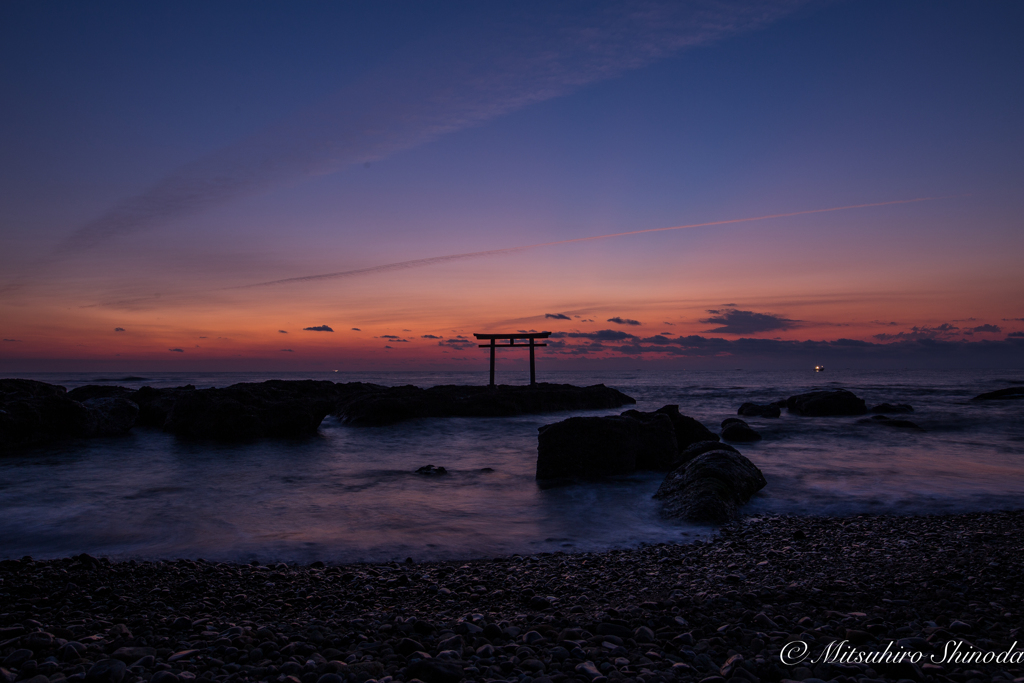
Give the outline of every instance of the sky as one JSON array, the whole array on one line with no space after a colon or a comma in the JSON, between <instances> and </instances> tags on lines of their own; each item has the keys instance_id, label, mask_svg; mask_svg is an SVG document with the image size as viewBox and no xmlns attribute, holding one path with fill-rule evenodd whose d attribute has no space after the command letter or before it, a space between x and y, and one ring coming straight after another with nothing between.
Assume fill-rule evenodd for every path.
<instances>
[{"instance_id":1,"label":"sky","mask_svg":"<svg viewBox=\"0 0 1024 683\"><path fill-rule=\"evenodd\" d=\"M240 2L67 3L11 1L0 6L0 373L64 370L264 370L479 369L488 362L472 333L551 331L539 367L804 368L820 363L862 368L1024 367L1024 40L1024 5L1018 2L781 1L428 3L406 2ZM507 351L502 362L521 365L526 354Z\"/></svg>"}]
</instances>

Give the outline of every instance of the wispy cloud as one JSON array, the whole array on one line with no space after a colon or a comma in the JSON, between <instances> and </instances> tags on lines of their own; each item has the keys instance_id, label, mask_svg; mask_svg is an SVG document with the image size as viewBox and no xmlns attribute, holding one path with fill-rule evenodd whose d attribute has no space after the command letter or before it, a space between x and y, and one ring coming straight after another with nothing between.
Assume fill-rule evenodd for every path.
<instances>
[{"instance_id":1,"label":"wispy cloud","mask_svg":"<svg viewBox=\"0 0 1024 683\"><path fill-rule=\"evenodd\" d=\"M772 23L803 4L806 0L739 0L729 3L704 0L693 2L594 3L586 5L550 4L542 16L511 4L504 17L481 16L470 32L462 24L422 39L384 65L317 105L174 171L146 191L128 199L73 232L57 249L61 255L72 255L116 237L158 227L277 185L380 159L467 127L474 126L529 105L569 94L585 86L655 62L690 47L703 45Z\"/></svg>"},{"instance_id":2,"label":"wispy cloud","mask_svg":"<svg viewBox=\"0 0 1024 683\"><path fill-rule=\"evenodd\" d=\"M558 314L546 313L544 317L547 319L572 320L569 316L564 314Z\"/></svg>"},{"instance_id":3,"label":"wispy cloud","mask_svg":"<svg viewBox=\"0 0 1024 683\"><path fill-rule=\"evenodd\" d=\"M306 331L333 332L333 329L327 325L321 325L317 326L306 327L302 329Z\"/></svg>"},{"instance_id":4,"label":"wispy cloud","mask_svg":"<svg viewBox=\"0 0 1024 683\"><path fill-rule=\"evenodd\" d=\"M642 325L638 320L628 319L616 316L607 320L607 322L612 322L612 323L628 325L637 326Z\"/></svg>"}]
</instances>

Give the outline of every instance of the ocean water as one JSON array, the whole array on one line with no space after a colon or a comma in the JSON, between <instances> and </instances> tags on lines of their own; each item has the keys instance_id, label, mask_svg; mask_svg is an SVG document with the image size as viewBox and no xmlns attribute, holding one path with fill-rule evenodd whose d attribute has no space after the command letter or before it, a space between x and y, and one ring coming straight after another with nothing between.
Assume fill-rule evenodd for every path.
<instances>
[{"instance_id":1,"label":"ocean water","mask_svg":"<svg viewBox=\"0 0 1024 683\"><path fill-rule=\"evenodd\" d=\"M315 437L234 445L183 441L157 430L137 428L125 436L71 442L0 458L0 557L57 557L81 552L118 558L204 558L208 560L330 562L453 559L558 551L573 552L692 540L713 532L713 528L662 519L652 495L665 475L649 473L550 488L540 487L534 479L538 427L574 415L614 414L619 411L586 411L504 418L421 419L384 427L349 427L328 417ZM1023 371L736 372L623 373L547 373L540 380L584 385L602 382L636 398L640 411L673 404L714 430L746 400L762 403L821 388L847 388L873 403L910 403L917 411L907 417L926 429L923 433L856 423L857 418L745 418L765 439L737 447L764 472L769 485L744 508L747 513L854 515L868 513L915 514L1024 508L1024 401L969 402L974 394L1024 383ZM481 383L479 373L145 374L132 376L84 374L37 374L29 377L71 388L92 382L128 386L224 386L243 381L309 378L425 386ZM414 471L427 463L448 468L448 476L424 477Z\"/></svg>"}]
</instances>

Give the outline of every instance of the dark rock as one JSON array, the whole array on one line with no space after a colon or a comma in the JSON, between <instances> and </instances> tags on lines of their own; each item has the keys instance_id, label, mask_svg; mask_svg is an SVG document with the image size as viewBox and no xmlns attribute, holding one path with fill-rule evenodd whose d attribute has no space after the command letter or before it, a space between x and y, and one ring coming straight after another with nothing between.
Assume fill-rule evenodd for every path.
<instances>
[{"instance_id":1,"label":"dark rock","mask_svg":"<svg viewBox=\"0 0 1024 683\"><path fill-rule=\"evenodd\" d=\"M94 414L82 404L67 397L63 387L30 380L12 379L0 379L0 453L26 447L42 444L64 438L92 436L96 428L96 419Z\"/></svg>"},{"instance_id":2,"label":"dark rock","mask_svg":"<svg viewBox=\"0 0 1024 683\"><path fill-rule=\"evenodd\" d=\"M127 433L135 424L139 411L139 406L131 400L121 397L90 398L82 403L94 416L96 425L94 431L95 436L109 436Z\"/></svg>"},{"instance_id":3,"label":"dark rock","mask_svg":"<svg viewBox=\"0 0 1024 683\"><path fill-rule=\"evenodd\" d=\"M179 683L180 680L178 676L170 671L162 670L155 672L149 682L150 683Z\"/></svg>"},{"instance_id":4,"label":"dark rock","mask_svg":"<svg viewBox=\"0 0 1024 683\"><path fill-rule=\"evenodd\" d=\"M404 638L399 641L395 647L396 651L404 656L408 656L414 652L425 650L424 646L419 642L409 638Z\"/></svg>"},{"instance_id":5,"label":"dark rock","mask_svg":"<svg viewBox=\"0 0 1024 683\"><path fill-rule=\"evenodd\" d=\"M981 394L974 397L970 400L1006 400L1024 398L1024 387L1011 387Z\"/></svg>"},{"instance_id":6,"label":"dark rock","mask_svg":"<svg viewBox=\"0 0 1024 683\"><path fill-rule=\"evenodd\" d=\"M573 410L588 410L613 408L627 404L634 404L635 400L616 390L600 384L587 387L559 384L539 383L535 385L519 386L500 385L496 387L445 385L424 389L413 386L387 387L368 385L340 399L333 413L347 423L357 425L384 425L415 418L436 417L496 417Z\"/></svg>"},{"instance_id":7,"label":"dark rock","mask_svg":"<svg viewBox=\"0 0 1024 683\"><path fill-rule=\"evenodd\" d=\"M33 650L22 648L12 651L2 662L2 666L6 668L20 668L22 664L33 658Z\"/></svg>"},{"instance_id":8,"label":"dark rock","mask_svg":"<svg viewBox=\"0 0 1024 683\"><path fill-rule=\"evenodd\" d=\"M425 683L457 683L466 677L461 663L454 661L447 661L432 659L413 661L407 668L406 679L415 678L419 679Z\"/></svg>"},{"instance_id":9,"label":"dark rock","mask_svg":"<svg viewBox=\"0 0 1024 683\"><path fill-rule=\"evenodd\" d=\"M163 428L178 398L196 390L195 385L186 385L182 387L157 389L147 386L142 387L128 397L139 406L140 411L136 421L136 425Z\"/></svg>"},{"instance_id":10,"label":"dark rock","mask_svg":"<svg viewBox=\"0 0 1024 683\"><path fill-rule=\"evenodd\" d=\"M741 404L737 412L739 415L751 417L778 418L781 414L781 409L776 403L772 403L761 405L749 402Z\"/></svg>"},{"instance_id":11,"label":"dark rock","mask_svg":"<svg viewBox=\"0 0 1024 683\"><path fill-rule=\"evenodd\" d=\"M789 397L786 402L787 410L791 413L806 416L828 416L861 415L867 412L865 401L846 389L825 391L817 391Z\"/></svg>"},{"instance_id":12,"label":"dark rock","mask_svg":"<svg viewBox=\"0 0 1024 683\"><path fill-rule=\"evenodd\" d=\"M415 472L418 474L432 476L445 475L449 472L443 467L436 467L430 464L418 468Z\"/></svg>"},{"instance_id":13,"label":"dark rock","mask_svg":"<svg viewBox=\"0 0 1024 683\"><path fill-rule=\"evenodd\" d=\"M640 444L640 431L643 424L633 418L608 416L610 417L575 417L539 428L536 478L539 480L578 476L588 478L631 473L635 470Z\"/></svg>"},{"instance_id":14,"label":"dark rock","mask_svg":"<svg viewBox=\"0 0 1024 683\"><path fill-rule=\"evenodd\" d=\"M636 459L636 468L645 470L668 471L672 469L672 463L678 455L678 448L675 430L671 417L667 414L656 412L647 413L634 410L630 410L620 414L624 417L628 417L637 420L642 426L638 435L639 441Z\"/></svg>"},{"instance_id":15,"label":"dark rock","mask_svg":"<svg viewBox=\"0 0 1024 683\"><path fill-rule=\"evenodd\" d=\"M761 440L762 436L745 422L736 418L733 418L723 424L721 436L724 441L741 442L753 442Z\"/></svg>"},{"instance_id":16,"label":"dark rock","mask_svg":"<svg viewBox=\"0 0 1024 683\"><path fill-rule=\"evenodd\" d=\"M67 391L67 397L83 403L88 400L99 398L125 398L131 400L135 390L126 387L106 385L84 385Z\"/></svg>"},{"instance_id":17,"label":"dark rock","mask_svg":"<svg viewBox=\"0 0 1024 683\"><path fill-rule=\"evenodd\" d=\"M317 678L317 683L344 683L344 679L336 673L326 673ZM154 683L151 680L150 683Z\"/></svg>"},{"instance_id":18,"label":"dark rock","mask_svg":"<svg viewBox=\"0 0 1024 683\"><path fill-rule=\"evenodd\" d=\"M633 632L629 627L614 623L602 622L596 627L596 634L604 636L616 636L620 638L627 638L632 637Z\"/></svg>"},{"instance_id":19,"label":"dark rock","mask_svg":"<svg viewBox=\"0 0 1024 683\"><path fill-rule=\"evenodd\" d=\"M30 633L23 637L22 642L25 647L32 650L33 652L38 653L45 651L53 647L55 640L53 635L47 632L41 631Z\"/></svg>"},{"instance_id":20,"label":"dark rock","mask_svg":"<svg viewBox=\"0 0 1024 683\"><path fill-rule=\"evenodd\" d=\"M671 419L676 433L677 446L680 452L684 450L693 444L703 441L718 441L719 437L695 419L681 414L677 405L666 405L654 412L668 415Z\"/></svg>"},{"instance_id":21,"label":"dark rock","mask_svg":"<svg viewBox=\"0 0 1024 683\"><path fill-rule=\"evenodd\" d=\"M182 437L234 441L273 437L297 437L315 434L322 420L334 409L338 394L337 384L327 381L304 380L300 381L273 380L260 383L243 383L227 387L180 392L164 425L164 429Z\"/></svg>"},{"instance_id":22,"label":"dark rock","mask_svg":"<svg viewBox=\"0 0 1024 683\"><path fill-rule=\"evenodd\" d=\"M125 676L127 670L127 666L124 662L114 659L106 659L100 661L95 664L87 671L85 679L86 683L120 683Z\"/></svg>"},{"instance_id":23,"label":"dark rock","mask_svg":"<svg viewBox=\"0 0 1024 683\"><path fill-rule=\"evenodd\" d=\"M767 484L760 470L746 458L735 452L718 450L704 453L668 475L654 496L664 501L662 512L666 517L680 517L697 522L722 523L736 517L740 506L747 502L751 496Z\"/></svg>"},{"instance_id":24,"label":"dark rock","mask_svg":"<svg viewBox=\"0 0 1024 683\"><path fill-rule=\"evenodd\" d=\"M896 413L900 414L905 413L910 413L914 412L914 408L908 404L891 404L886 402L881 404L876 405L870 408L868 412L875 413Z\"/></svg>"},{"instance_id":25,"label":"dark rock","mask_svg":"<svg viewBox=\"0 0 1024 683\"><path fill-rule=\"evenodd\" d=\"M682 451L679 455L673 462L673 470L684 465L694 458L707 452L715 450L723 450L739 453L736 449L730 445L717 441L702 441L692 444Z\"/></svg>"},{"instance_id":26,"label":"dark rock","mask_svg":"<svg viewBox=\"0 0 1024 683\"><path fill-rule=\"evenodd\" d=\"M133 662L144 657L156 655L156 650L151 647L121 647L114 651L111 657L125 662Z\"/></svg>"},{"instance_id":27,"label":"dark rock","mask_svg":"<svg viewBox=\"0 0 1024 683\"><path fill-rule=\"evenodd\" d=\"M910 429L920 431L926 431L915 423L911 421L891 418L885 415L875 415L870 418L866 418L857 420L857 424L872 424L898 428Z\"/></svg>"}]
</instances>

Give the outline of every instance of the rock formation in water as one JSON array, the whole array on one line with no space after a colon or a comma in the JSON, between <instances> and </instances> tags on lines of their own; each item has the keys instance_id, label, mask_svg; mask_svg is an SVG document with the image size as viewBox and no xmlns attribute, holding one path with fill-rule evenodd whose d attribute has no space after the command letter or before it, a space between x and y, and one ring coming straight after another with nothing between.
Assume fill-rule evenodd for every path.
<instances>
[{"instance_id":1,"label":"rock formation in water","mask_svg":"<svg viewBox=\"0 0 1024 683\"><path fill-rule=\"evenodd\" d=\"M162 429L182 437L231 441L244 441L265 438L292 438L315 434L324 417L332 413L352 425L382 425L419 417L487 416L496 417L553 411L613 408L636 402L631 397L605 386L577 387L570 385L542 384L531 386L441 386L423 390L414 386L388 387L360 382L342 383L309 380L242 383L222 388L197 389L192 385L170 388L143 387L137 390L119 386L85 385L68 392L62 387L29 380L0 379L0 453L68 437L108 436L123 433L135 425Z\"/></svg>"},{"instance_id":2,"label":"rock formation in water","mask_svg":"<svg viewBox=\"0 0 1024 683\"><path fill-rule=\"evenodd\" d=\"M788 412L799 415L808 416L840 416L865 414L867 410L864 400L847 390L843 389L825 391L816 391L789 397L786 402Z\"/></svg>"},{"instance_id":3,"label":"rock formation in water","mask_svg":"<svg viewBox=\"0 0 1024 683\"><path fill-rule=\"evenodd\" d=\"M981 394L974 397L970 400L1007 400L1024 398L1024 387L1010 387Z\"/></svg>"},{"instance_id":4,"label":"rock formation in water","mask_svg":"<svg viewBox=\"0 0 1024 683\"><path fill-rule=\"evenodd\" d=\"M95 398L82 402L70 398L63 387L31 380L13 379L0 379L0 453L47 443L66 438L79 438L120 434L131 428L138 412L138 405L121 397Z\"/></svg>"},{"instance_id":5,"label":"rock formation in water","mask_svg":"<svg viewBox=\"0 0 1024 683\"><path fill-rule=\"evenodd\" d=\"M723 523L738 517L738 509L767 484L762 472L748 459L733 449L727 450L723 449L706 451L667 475L653 498L663 501L662 514L670 518L682 518L693 522L714 523Z\"/></svg>"},{"instance_id":6,"label":"rock formation in water","mask_svg":"<svg viewBox=\"0 0 1024 683\"><path fill-rule=\"evenodd\" d=\"M750 442L761 441L762 435L752 428L745 421L738 418L728 418L721 423L722 430L721 435L722 440L733 442Z\"/></svg>"},{"instance_id":7,"label":"rock formation in water","mask_svg":"<svg viewBox=\"0 0 1024 683\"><path fill-rule=\"evenodd\" d=\"M629 410L618 416L590 417L576 417L540 427L538 437L537 480L571 477L592 478L616 474L627 474L637 470L669 471L678 465L681 453L694 443L718 440L717 436L698 421L680 413L677 405L667 405L653 412Z\"/></svg>"},{"instance_id":8,"label":"rock formation in water","mask_svg":"<svg viewBox=\"0 0 1024 683\"><path fill-rule=\"evenodd\" d=\"M754 417L777 418L781 416L781 407L776 403L771 403L763 405L750 402L744 402L737 411L737 414L746 417Z\"/></svg>"}]
</instances>

